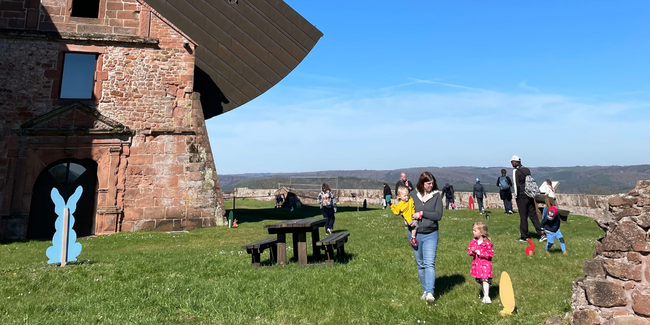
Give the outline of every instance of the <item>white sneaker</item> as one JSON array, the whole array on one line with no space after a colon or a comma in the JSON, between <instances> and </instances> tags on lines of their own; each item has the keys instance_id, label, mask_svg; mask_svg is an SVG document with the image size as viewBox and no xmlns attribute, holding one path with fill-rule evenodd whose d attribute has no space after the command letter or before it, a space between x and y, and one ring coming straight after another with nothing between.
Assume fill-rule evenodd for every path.
<instances>
[{"instance_id":1,"label":"white sneaker","mask_svg":"<svg viewBox=\"0 0 650 325\"><path fill-rule=\"evenodd\" d=\"M423 293L420 299L423 300L427 299L426 298L426 294L428 293L424 292Z\"/></svg>"},{"instance_id":2,"label":"white sneaker","mask_svg":"<svg viewBox=\"0 0 650 325\"><path fill-rule=\"evenodd\" d=\"M487 303L488 304L492 302L489 296L484 296L486 297L483 297L482 301L483 303Z\"/></svg>"},{"instance_id":3,"label":"white sneaker","mask_svg":"<svg viewBox=\"0 0 650 325\"><path fill-rule=\"evenodd\" d=\"M425 299L427 304L430 304L434 302L435 300L434 296L429 292L430 293L426 293Z\"/></svg>"}]
</instances>

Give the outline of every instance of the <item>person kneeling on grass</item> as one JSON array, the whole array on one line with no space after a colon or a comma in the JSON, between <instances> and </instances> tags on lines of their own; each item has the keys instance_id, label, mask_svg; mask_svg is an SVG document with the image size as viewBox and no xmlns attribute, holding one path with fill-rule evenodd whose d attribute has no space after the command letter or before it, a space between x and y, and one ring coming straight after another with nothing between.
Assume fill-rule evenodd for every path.
<instances>
[{"instance_id":1,"label":"person kneeling on grass","mask_svg":"<svg viewBox=\"0 0 650 325\"><path fill-rule=\"evenodd\" d=\"M489 296L489 286L491 284L493 276L492 273L492 259L494 252L487 226L484 222L476 222L473 226L473 234L474 238L470 241L468 248L468 254L474 258L471 266L471 270L470 274L475 278L477 283L481 285L483 294L482 303L491 303L491 300Z\"/></svg>"},{"instance_id":2,"label":"person kneeling on grass","mask_svg":"<svg viewBox=\"0 0 650 325\"><path fill-rule=\"evenodd\" d=\"M547 244L545 247L546 254L549 254L549 250L554 243L556 237L560 243L561 249L564 255L568 254L566 250L565 243L563 236L560 230L560 219L557 211L557 207L551 206L546 212L543 218L542 222L542 226L545 230L547 238Z\"/></svg>"},{"instance_id":3,"label":"person kneeling on grass","mask_svg":"<svg viewBox=\"0 0 650 325\"><path fill-rule=\"evenodd\" d=\"M395 204L391 205L391 209L393 213L397 215L401 215L404 219L407 227L411 234L410 242L412 246L417 246L418 242L416 238L416 235L418 227L418 220L421 220L420 214L414 215L415 211L413 199L409 195L409 190L405 187L399 187L397 191L398 200Z\"/></svg>"}]
</instances>

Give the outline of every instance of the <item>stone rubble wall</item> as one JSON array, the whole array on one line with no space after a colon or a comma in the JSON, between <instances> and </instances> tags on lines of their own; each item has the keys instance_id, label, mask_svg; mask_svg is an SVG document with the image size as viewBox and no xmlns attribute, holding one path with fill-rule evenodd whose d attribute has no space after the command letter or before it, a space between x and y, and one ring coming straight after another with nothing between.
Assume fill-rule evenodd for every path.
<instances>
[{"instance_id":1,"label":"stone rubble wall","mask_svg":"<svg viewBox=\"0 0 650 325\"><path fill-rule=\"evenodd\" d=\"M595 203L599 209L590 215L606 233L605 237L599 239L595 245L596 251L593 258L583 262L585 277L579 278L573 283L572 302L572 324L577 325L612 324L650 324L650 272L650 180L637 181L636 188L628 193L600 198Z\"/></svg>"},{"instance_id":2,"label":"stone rubble wall","mask_svg":"<svg viewBox=\"0 0 650 325\"><path fill-rule=\"evenodd\" d=\"M594 215L599 208L597 205L598 200L609 197L610 196L577 194L556 194L556 202L561 208L569 210L571 214L578 215L589 216ZM368 205L382 205L383 190L366 189L362 190L358 189L338 189L335 193L338 204L362 204L363 200L367 200ZM236 193L237 197L247 197L256 199L262 201L271 201L275 200L274 193L277 189L260 189L236 188L234 192ZM455 192L455 203L459 209L469 209L469 197L473 194L470 192ZM488 193L487 199L483 199L491 209L504 209L503 201L500 198L499 193ZM303 199L302 203L309 204L315 204L315 200ZM356 196L356 198L351 197L353 192ZM513 200L513 204L516 209L516 204ZM228 196L231 200L232 195Z\"/></svg>"}]
</instances>

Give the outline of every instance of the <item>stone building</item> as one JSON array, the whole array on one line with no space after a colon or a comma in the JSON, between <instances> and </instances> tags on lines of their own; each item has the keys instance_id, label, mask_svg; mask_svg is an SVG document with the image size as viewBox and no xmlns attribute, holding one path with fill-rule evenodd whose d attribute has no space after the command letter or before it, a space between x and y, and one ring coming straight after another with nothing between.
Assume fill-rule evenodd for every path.
<instances>
[{"instance_id":1,"label":"stone building","mask_svg":"<svg viewBox=\"0 0 650 325\"><path fill-rule=\"evenodd\" d=\"M222 198L204 119L238 107L272 87L297 66L323 35L281 0L176 0L0 0L0 238L47 239L54 233L54 206L49 195L55 187L67 199L79 185L84 189L75 214L75 230L79 236L145 229L170 230L192 229L225 224Z\"/></svg>"}]
</instances>

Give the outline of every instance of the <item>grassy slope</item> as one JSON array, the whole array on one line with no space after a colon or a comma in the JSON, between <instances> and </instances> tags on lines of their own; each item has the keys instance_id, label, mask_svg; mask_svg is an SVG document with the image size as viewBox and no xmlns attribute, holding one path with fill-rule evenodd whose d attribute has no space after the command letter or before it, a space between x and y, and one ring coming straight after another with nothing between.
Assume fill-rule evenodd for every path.
<instances>
[{"instance_id":1,"label":"grassy slope","mask_svg":"<svg viewBox=\"0 0 650 325\"><path fill-rule=\"evenodd\" d=\"M81 239L83 250L79 258L91 262L59 268L46 264L45 250L50 242L26 242L6 243L0 246L0 318L3 324L179 323L202 324L342 324L351 323L374 324L399 324L426 321L430 324L542 324L547 317L562 316L570 309L571 282L582 275L582 261L591 257L594 251L593 242L604 234L591 219L572 215L562 227L570 255L562 256L558 250L546 257L538 246L538 254L532 257L523 256L526 244L514 241L518 236L518 216L508 216L494 209L489 224L495 246L493 304L485 305L476 297L479 287L469 275L470 259L466 254L472 223L482 219L475 211L445 211L441 227L437 262L436 306L426 306L419 298L421 292L412 254L401 221L387 210L375 209L359 212L353 207L340 207L334 229L352 233L346 248L349 258L327 267L300 267L294 260L285 267L251 269L249 255L241 251L242 244L269 237L262 225L289 218L319 217L319 209L304 207L293 212L272 209L272 203L244 201L237 203L240 227L236 229L218 227L177 234L140 232ZM519 314L504 318L499 315L498 283L500 272L507 270L513 281ZM262 257L263 263L269 259L266 252Z\"/></svg>"}]
</instances>

